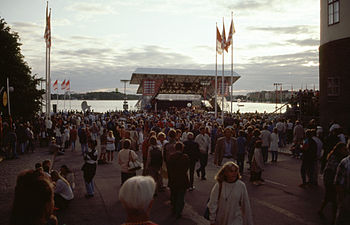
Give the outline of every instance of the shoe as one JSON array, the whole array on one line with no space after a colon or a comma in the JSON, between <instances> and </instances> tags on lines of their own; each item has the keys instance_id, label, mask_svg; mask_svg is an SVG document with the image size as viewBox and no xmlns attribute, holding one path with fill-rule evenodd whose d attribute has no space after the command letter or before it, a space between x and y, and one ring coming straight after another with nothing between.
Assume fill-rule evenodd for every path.
<instances>
[{"instance_id":1,"label":"shoe","mask_svg":"<svg viewBox=\"0 0 350 225\"><path fill-rule=\"evenodd\" d=\"M193 186L189 188L189 191L192 191L196 188Z\"/></svg>"},{"instance_id":2,"label":"shoe","mask_svg":"<svg viewBox=\"0 0 350 225\"><path fill-rule=\"evenodd\" d=\"M208 180L204 177L202 177L201 180Z\"/></svg>"},{"instance_id":3,"label":"shoe","mask_svg":"<svg viewBox=\"0 0 350 225\"><path fill-rule=\"evenodd\" d=\"M91 198L95 196L92 194L85 194L86 199L87 198Z\"/></svg>"},{"instance_id":4,"label":"shoe","mask_svg":"<svg viewBox=\"0 0 350 225\"><path fill-rule=\"evenodd\" d=\"M196 172L198 179L200 176L200 172L197 168Z\"/></svg>"}]
</instances>

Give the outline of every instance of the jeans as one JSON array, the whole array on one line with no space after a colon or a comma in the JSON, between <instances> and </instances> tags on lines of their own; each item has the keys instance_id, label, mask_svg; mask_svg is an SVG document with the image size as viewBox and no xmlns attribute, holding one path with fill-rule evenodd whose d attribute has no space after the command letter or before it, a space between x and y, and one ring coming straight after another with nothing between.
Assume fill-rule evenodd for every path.
<instances>
[{"instance_id":1,"label":"jeans","mask_svg":"<svg viewBox=\"0 0 350 225\"><path fill-rule=\"evenodd\" d=\"M86 190L88 195L94 195L94 187L93 180L90 180L92 181L88 183L86 182L85 181Z\"/></svg>"},{"instance_id":2,"label":"jeans","mask_svg":"<svg viewBox=\"0 0 350 225\"><path fill-rule=\"evenodd\" d=\"M245 153L238 153L237 156L237 165L239 166L239 170L242 175L244 168Z\"/></svg>"},{"instance_id":3,"label":"jeans","mask_svg":"<svg viewBox=\"0 0 350 225\"><path fill-rule=\"evenodd\" d=\"M272 162L277 162L278 152L279 151L271 151L272 158Z\"/></svg>"},{"instance_id":4,"label":"jeans","mask_svg":"<svg viewBox=\"0 0 350 225\"><path fill-rule=\"evenodd\" d=\"M268 146L263 146L261 147L262 151L263 159L264 163L266 163L268 159Z\"/></svg>"},{"instance_id":5,"label":"jeans","mask_svg":"<svg viewBox=\"0 0 350 225\"><path fill-rule=\"evenodd\" d=\"M208 154L206 153L200 153L200 168L196 170L201 173L201 178L205 178L206 174L205 167L207 166L208 158Z\"/></svg>"},{"instance_id":6,"label":"jeans","mask_svg":"<svg viewBox=\"0 0 350 225\"><path fill-rule=\"evenodd\" d=\"M193 187L194 179L194 173L196 162L197 161L190 161L189 171L190 185L192 187Z\"/></svg>"},{"instance_id":7,"label":"jeans","mask_svg":"<svg viewBox=\"0 0 350 225\"><path fill-rule=\"evenodd\" d=\"M81 144L81 146L82 154L83 154L88 151L88 145L86 144Z\"/></svg>"},{"instance_id":8,"label":"jeans","mask_svg":"<svg viewBox=\"0 0 350 225\"><path fill-rule=\"evenodd\" d=\"M170 198L171 200L171 204L173 208L173 212L174 212L176 216L180 216L184 207L185 201L184 203L185 192L186 194L186 189L175 189L171 188L171 194Z\"/></svg>"},{"instance_id":9,"label":"jeans","mask_svg":"<svg viewBox=\"0 0 350 225\"><path fill-rule=\"evenodd\" d=\"M20 148L22 155L25 151L26 146L25 142L19 143L20 144Z\"/></svg>"},{"instance_id":10,"label":"jeans","mask_svg":"<svg viewBox=\"0 0 350 225\"><path fill-rule=\"evenodd\" d=\"M75 150L75 146L76 142L74 139L72 142L71 140L71 148L73 152Z\"/></svg>"}]
</instances>

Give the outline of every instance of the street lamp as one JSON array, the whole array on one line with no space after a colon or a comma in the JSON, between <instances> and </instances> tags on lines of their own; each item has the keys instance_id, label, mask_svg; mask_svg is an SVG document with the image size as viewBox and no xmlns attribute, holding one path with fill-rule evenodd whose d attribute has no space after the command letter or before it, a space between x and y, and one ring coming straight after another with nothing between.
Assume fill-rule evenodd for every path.
<instances>
[{"instance_id":1,"label":"street lamp","mask_svg":"<svg viewBox=\"0 0 350 225\"><path fill-rule=\"evenodd\" d=\"M123 108L124 110L128 110L128 105L126 93L126 83L130 81L131 80L119 80L124 83L124 97Z\"/></svg>"},{"instance_id":2,"label":"street lamp","mask_svg":"<svg viewBox=\"0 0 350 225\"><path fill-rule=\"evenodd\" d=\"M4 106L8 105L8 115L11 116L10 105L10 92L13 92L14 91L14 87L11 86L10 88L9 83L9 78L7 78L7 80L6 91L4 91L3 98L3 104ZM0 90L0 94L4 89L5 87L1 87Z\"/></svg>"}]
</instances>

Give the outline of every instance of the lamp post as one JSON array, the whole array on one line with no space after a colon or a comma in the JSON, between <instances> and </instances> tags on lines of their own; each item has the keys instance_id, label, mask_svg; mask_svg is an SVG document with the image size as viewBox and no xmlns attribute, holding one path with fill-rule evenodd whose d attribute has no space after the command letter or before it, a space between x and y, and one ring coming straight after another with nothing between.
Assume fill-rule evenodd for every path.
<instances>
[{"instance_id":1,"label":"lamp post","mask_svg":"<svg viewBox=\"0 0 350 225\"><path fill-rule=\"evenodd\" d=\"M13 92L14 90L14 88L9 86L9 78L7 78L6 89L6 91L4 91L3 100L3 102L4 106L8 105L8 114L10 118L11 115L10 98L10 92ZM1 87L0 92L1 93L5 87Z\"/></svg>"},{"instance_id":2,"label":"lamp post","mask_svg":"<svg viewBox=\"0 0 350 225\"><path fill-rule=\"evenodd\" d=\"M274 83L275 89L276 87L275 97L276 103L276 107L275 107L277 111L278 105L277 107L278 100L277 102L278 98L278 86L281 86L282 88L282 83Z\"/></svg>"},{"instance_id":3,"label":"lamp post","mask_svg":"<svg viewBox=\"0 0 350 225\"><path fill-rule=\"evenodd\" d=\"M126 93L126 83L130 81L131 80L119 80L124 83L124 97L123 108L124 110L128 110L128 105Z\"/></svg>"}]
</instances>

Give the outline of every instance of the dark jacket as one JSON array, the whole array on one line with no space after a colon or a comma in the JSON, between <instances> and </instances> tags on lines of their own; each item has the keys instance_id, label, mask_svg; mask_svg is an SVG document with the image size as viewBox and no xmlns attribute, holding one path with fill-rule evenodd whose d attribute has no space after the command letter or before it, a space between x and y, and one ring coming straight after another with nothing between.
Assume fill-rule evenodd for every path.
<instances>
[{"instance_id":1,"label":"dark jacket","mask_svg":"<svg viewBox=\"0 0 350 225\"><path fill-rule=\"evenodd\" d=\"M225 143L226 137L222 137L217 140L215 150L214 164L222 165L221 164L224 156L225 150ZM233 158L233 159L237 159L237 142L236 138L232 137L231 138L231 154Z\"/></svg>"},{"instance_id":2,"label":"dark jacket","mask_svg":"<svg viewBox=\"0 0 350 225\"><path fill-rule=\"evenodd\" d=\"M187 154L189 157L191 163L198 161L200 154L199 147L198 143L197 143L193 140L189 140L184 142L184 154Z\"/></svg>"},{"instance_id":3,"label":"dark jacket","mask_svg":"<svg viewBox=\"0 0 350 225\"><path fill-rule=\"evenodd\" d=\"M189 163L190 161L188 155L185 154L181 152L175 152L175 153L171 155L168 162L167 161L168 167L168 175L169 179L168 186L172 189L182 190L190 187L190 185L188 177L187 172L189 168Z\"/></svg>"}]
</instances>

